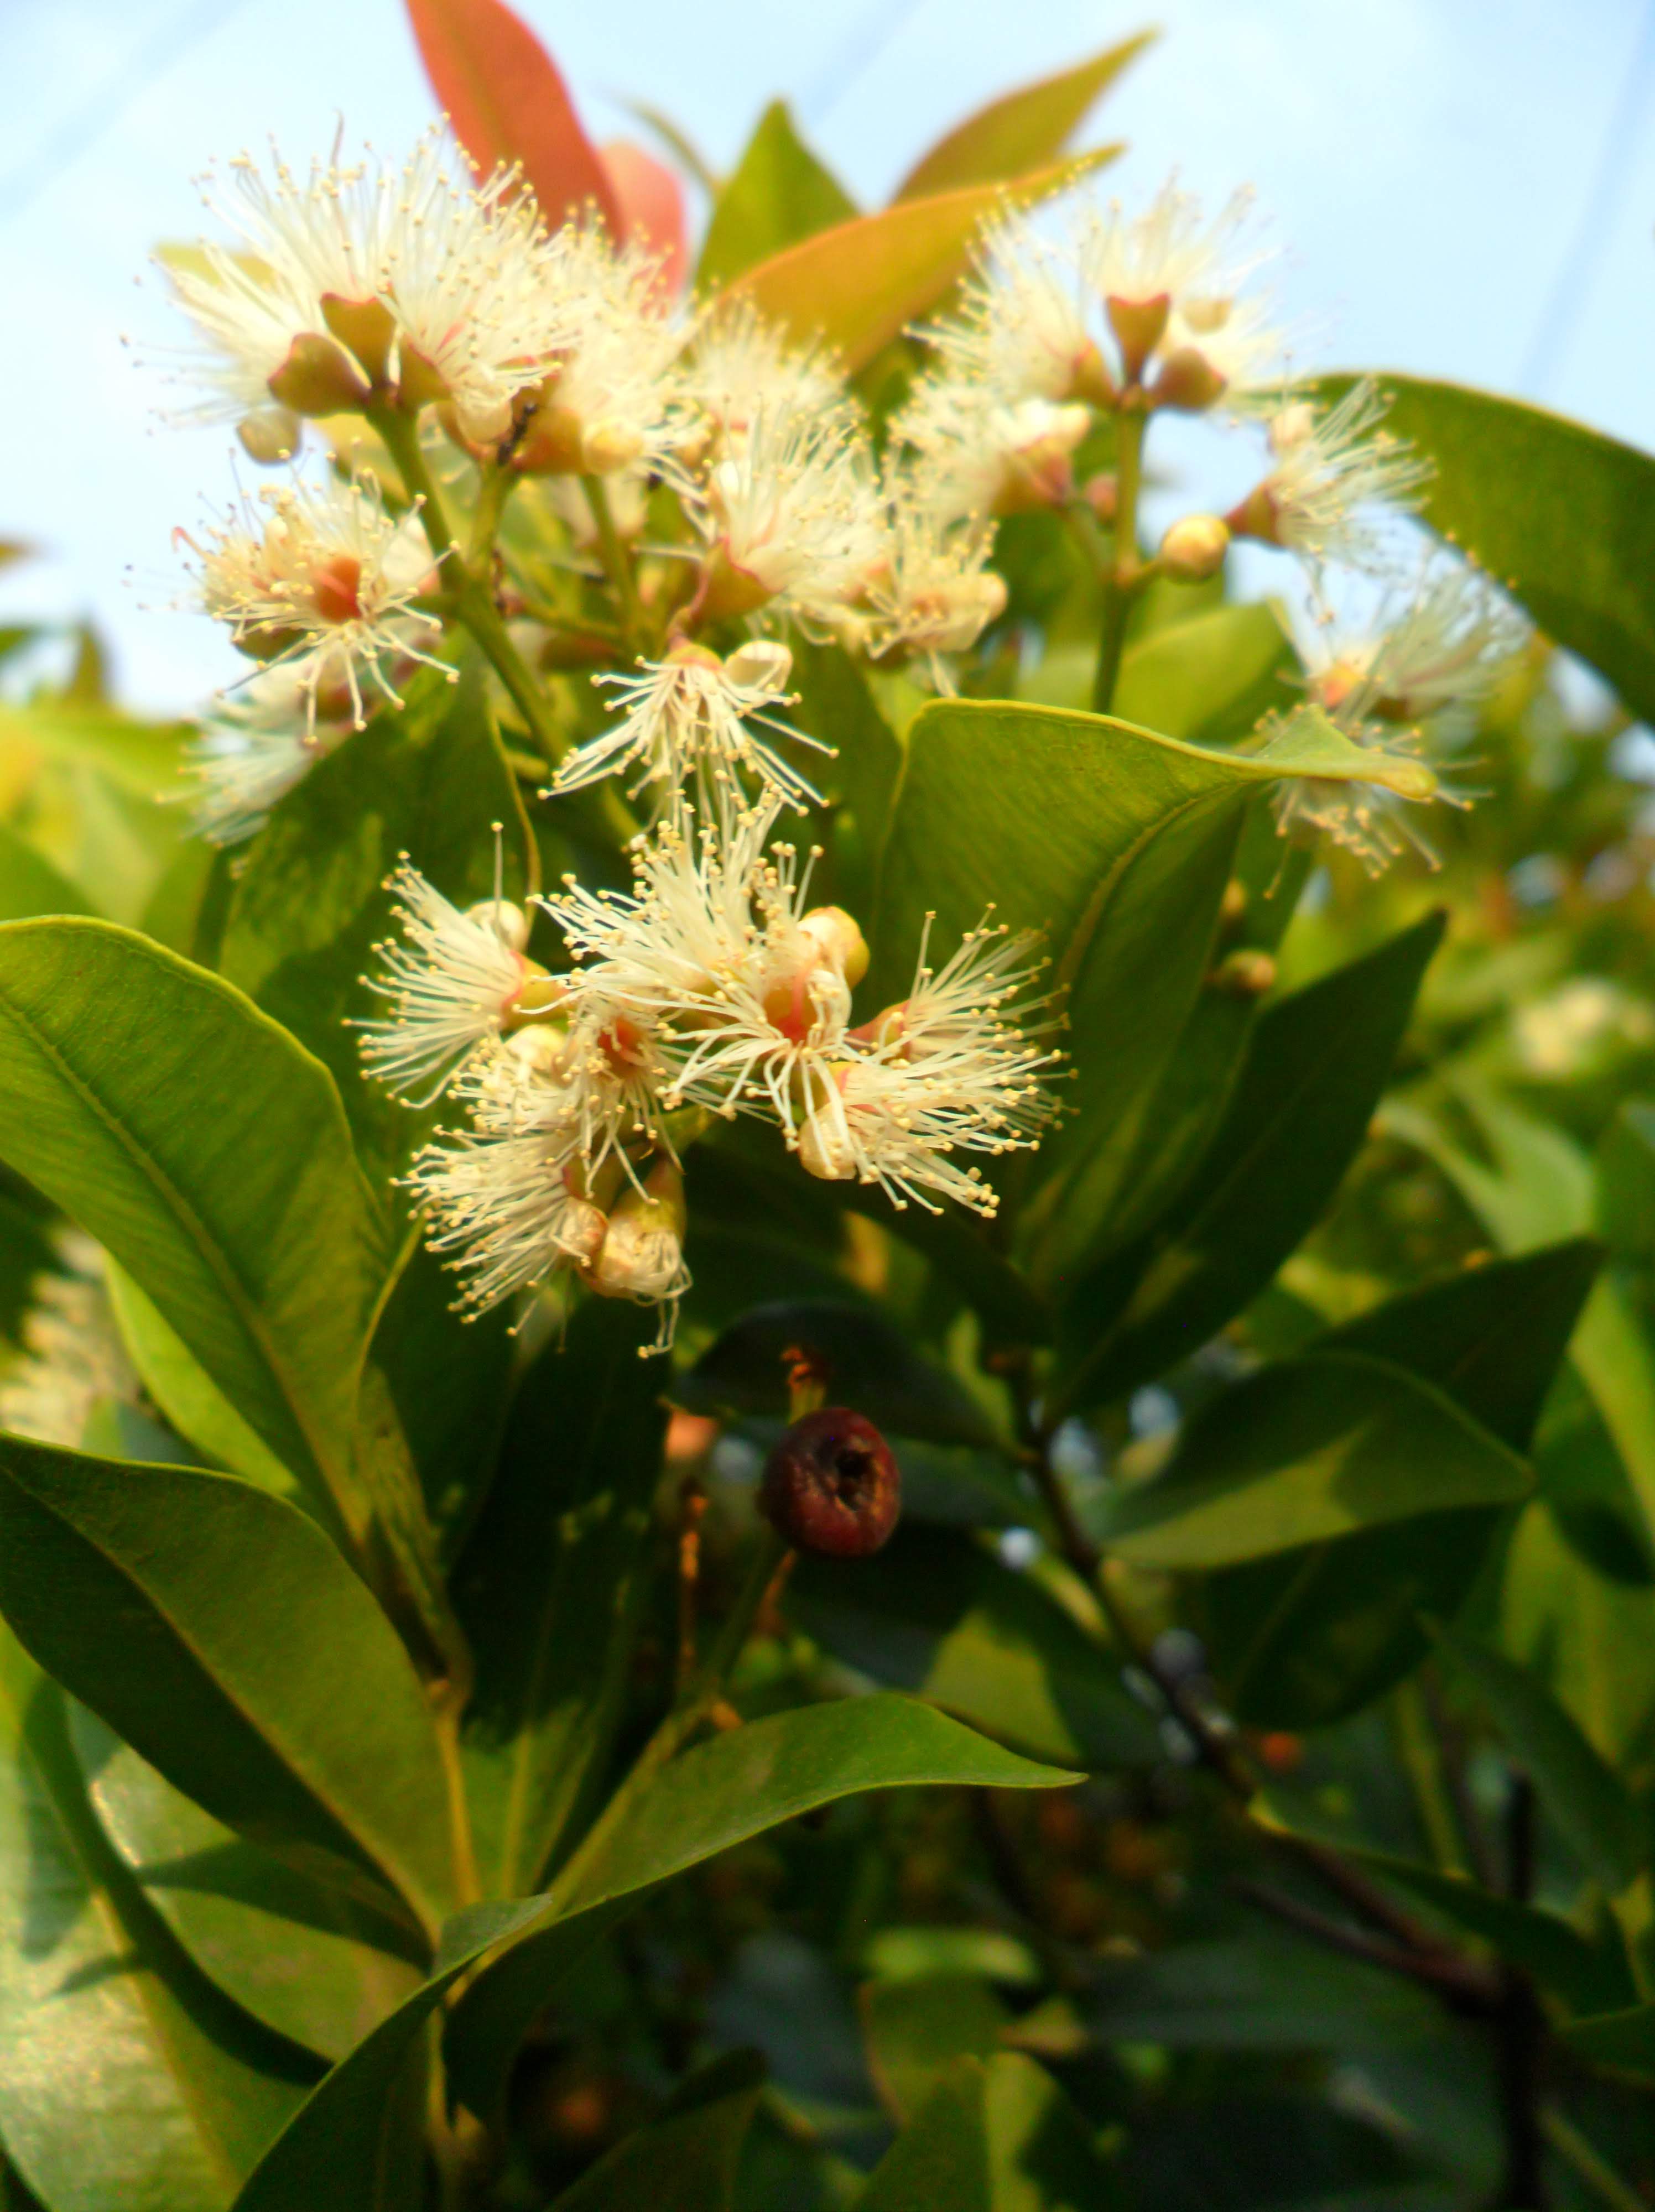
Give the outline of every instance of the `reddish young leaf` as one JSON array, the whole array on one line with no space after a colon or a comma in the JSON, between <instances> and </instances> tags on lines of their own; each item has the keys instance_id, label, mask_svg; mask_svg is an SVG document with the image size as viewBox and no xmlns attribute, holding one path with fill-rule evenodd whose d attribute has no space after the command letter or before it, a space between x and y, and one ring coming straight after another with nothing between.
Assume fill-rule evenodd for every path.
<instances>
[{"instance_id":1,"label":"reddish young leaf","mask_svg":"<svg viewBox=\"0 0 1655 2212\"><path fill-rule=\"evenodd\" d=\"M662 283L669 294L675 295L683 289L688 273L687 217L683 188L675 173L633 141L607 141L598 151L618 204L621 224L627 235L636 234L662 256Z\"/></svg>"},{"instance_id":2,"label":"reddish young leaf","mask_svg":"<svg viewBox=\"0 0 1655 2212\"><path fill-rule=\"evenodd\" d=\"M502 0L408 0L409 14L429 79L461 144L485 173L502 162L519 162L545 216L553 226L588 203L595 204L613 234L620 234L621 222L617 195L605 167L582 129L563 77L533 33Z\"/></svg>"}]
</instances>

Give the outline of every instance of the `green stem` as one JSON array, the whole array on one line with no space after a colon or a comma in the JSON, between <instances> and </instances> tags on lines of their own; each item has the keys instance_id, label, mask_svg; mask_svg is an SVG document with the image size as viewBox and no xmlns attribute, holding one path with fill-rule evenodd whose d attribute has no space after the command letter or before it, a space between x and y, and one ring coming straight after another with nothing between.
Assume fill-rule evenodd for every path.
<instances>
[{"instance_id":1,"label":"green stem","mask_svg":"<svg viewBox=\"0 0 1655 2212\"><path fill-rule=\"evenodd\" d=\"M617 527L602 478L593 474L581 478L584 492L596 528L601 560L618 605L624 641L630 650L637 651L644 634L643 610L639 598L630 555Z\"/></svg>"},{"instance_id":2,"label":"green stem","mask_svg":"<svg viewBox=\"0 0 1655 2212\"><path fill-rule=\"evenodd\" d=\"M467 550L466 566L472 574L482 577L488 572L507 501L515 483L511 473L491 462L479 466L478 490Z\"/></svg>"},{"instance_id":3,"label":"green stem","mask_svg":"<svg viewBox=\"0 0 1655 2212\"><path fill-rule=\"evenodd\" d=\"M763 1533L743 1587L725 1620L711 1653L689 1684L681 1699L659 1726L617 1791L546 1893L546 1919L557 1918L577 1892L588 1868L601 1856L611 1838L624 1824L647 1784L684 1746L721 1696L729 1674L745 1643L764 1599L786 1554L782 1540L766 1526Z\"/></svg>"},{"instance_id":4,"label":"green stem","mask_svg":"<svg viewBox=\"0 0 1655 2212\"><path fill-rule=\"evenodd\" d=\"M1541 2129L1551 2148L1613 2212L1649 2212L1648 2201L1609 2165L1594 2146L1555 2107L1547 2107L1541 2112Z\"/></svg>"},{"instance_id":5,"label":"green stem","mask_svg":"<svg viewBox=\"0 0 1655 2212\"><path fill-rule=\"evenodd\" d=\"M1093 696L1093 710L1106 714L1112 708L1131 608L1145 580L1138 557L1137 531L1146 418L1138 410L1124 410L1117 416L1117 506L1114 526L1114 557L1112 573L1104 579L1103 618Z\"/></svg>"}]
</instances>

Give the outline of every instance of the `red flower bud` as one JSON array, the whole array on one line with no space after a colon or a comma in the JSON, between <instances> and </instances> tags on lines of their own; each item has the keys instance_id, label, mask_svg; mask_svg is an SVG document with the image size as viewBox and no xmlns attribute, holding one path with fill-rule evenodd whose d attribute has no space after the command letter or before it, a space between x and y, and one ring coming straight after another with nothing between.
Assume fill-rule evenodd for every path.
<instances>
[{"instance_id":1,"label":"red flower bud","mask_svg":"<svg viewBox=\"0 0 1655 2212\"><path fill-rule=\"evenodd\" d=\"M879 1430L861 1415L843 1407L824 1407L798 1420L776 1446L766 1463L760 1495L761 1508L782 1537L800 1550L831 1558L866 1557L879 1549L892 1534L900 1512L900 1475L894 1458Z\"/></svg>"}]
</instances>

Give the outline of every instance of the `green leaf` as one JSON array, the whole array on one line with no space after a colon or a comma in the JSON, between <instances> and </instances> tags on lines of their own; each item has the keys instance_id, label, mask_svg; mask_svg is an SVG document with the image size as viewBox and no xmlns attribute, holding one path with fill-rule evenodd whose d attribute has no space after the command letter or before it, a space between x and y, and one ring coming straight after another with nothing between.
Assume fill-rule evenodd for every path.
<instances>
[{"instance_id":1,"label":"green leaf","mask_svg":"<svg viewBox=\"0 0 1655 2212\"><path fill-rule=\"evenodd\" d=\"M284 1497L299 1492L295 1478L247 1425L131 1278L112 1260L105 1260L105 1282L123 1339L145 1390L180 1438L195 1446L216 1464Z\"/></svg>"},{"instance_id":2,"label":"green leaf","mask_svg":"<svg viewBox=\"0 0 1655 2212\"><path fill-rule=\"evenodd\" d=\"M1366 1133L1409 1022L1423 971L1441 939L1445 917L1439 912L1372 952L1265 1009L1254 1028L1233 1094L1198 1171L1141 1252L1124 1264L1141 1272L1126 1308L1098 1341L1088 1341L1117 1271L1080 1287L1064 1319L1078 1364L1056 1394L1065 1408L1083 1407L1116 1397L1193 1353L1256 1296L1320 1218Z\"/></svg>"},{"instance_id":3,"label":"green leaf","mask_svg":"<svg viewBox=\"0 0 1655 2212\"><path fill-rule=\"evenodd\" d=\"M1212 1573L1201 1587L1202 1624L1214 1670L1238 1717L1259 1727L1305 1729L1324 1725L1372 1700L1412 1669L1429 1648L1425 1618L1451 1619L1469 1595L1506 1509L1476 1507L1433 1516L1427 1530L1406 1522ZM1584 1239L1466 1270L1384 1304L1317 1340L1316 1352L1344 1352L1389 1361L1433 1384L1514 1452L1527 1451L1540 1410L1599 1260L1599 1247Z\"/></svg>"},{"instance_id":4,"label":"green leaf","mask_svg":"<svg viewBox=\"0 0 1655 2212\"><path fill-rule=\"evenodd\" d=\"M1077 65L1001 95L955 126L922 156L893 195L898 202L970 185L1013 179L1057 157L1099 97L1158 34L1151 31L1116 44Z\"/></svg>"},{"instance_id":5,"label":"green leaf","mask_svg":"<svg viewBox=\"0 0 1655 2212\"><path fill-rule=\"evenodd\" d=\"M1104 1961L1089 2021L1098 2039L1109 2044L1152 2044L1174 2050L1309 2051L1329 2047L1350 2055L1381 2051L1427 2034L1435 2017L1432 2002L1423 1992L1372 1966L1322 1953L1275 1932L1177 1944L1136 1959Z\"/></svg>"},{"instance_id":6,"label":"green leaf","mask_svg":"<svg viewBox=\"0 0 1655 2212\"><path fill-rule=\"evenodd\" d=\"M604 1777L624 1701L646 1583L647 1552L666 1421L657 1372L639 1358L654 1334L654 1316L624 1304L592 1298L575 1313L563 1343L549 1346L524 1378L514 1404L496 1481L453 1577L454 1602L476 1656L477 1676L466 1726L486 1891L512 1896L539 1887L557 1841L576 1832Z\"/></svg>"},{"instance_id":7,"label":"green leaf","mask_svg":"<svg viewBox=\"0 0 1655 2212\"><path fill-rule=\"evenodd\" d=\"M1476 1688L1513 1757L1527 1770L1547 1813L1581 1863L1613 1894L1632 1882L1645 1862L1646 1843L1641 1815L1620 1777L1591 1743L1574 1719L1530 1670L1472 1638L1443 1628L1438 1632L1439 1644Z\"/></svg>"},{"instance_id":8,"label":"green leaf","mask_svg":"<svg viewBox=\"0 0 1655 2212\"><path fill-rule=\"evenodd\" d=\"M435 1975L320 2085L237 2198L239 2212L380 2212L377 2178L398 2087L425 2023L456 1980L498 1945L509 1945L472 1984L451 2018L445 2042L453 2089L474 2109L489 2110L524 2029L542 2005L558 1972L614 1916L614 1907L685 1869L795 1815L858 1790L940 1783L1001 1787L1058 1787L1075 1779L1068 1772L1021 1760L911 1699L884 1695L775 1715L690 1751L660 1772L639 1795L608 1850L590 1862L550 1922L545 1899L472 1908L451 1922Z\"/></svg>"},{"instance_id":9,"label":"green leaf","mask_svg":"<svg viewBox=\"0 0 1655 2212\"><path fill-rule=\"evenodd\" d=\"M1031 1577L1006 1567L979 1543L955 1530L904 1524L881 1553L851 1569L802 1558L789 1583L787 1603L810 1634L838 1658L885 1686L911 1691L995 1735L1054 1759L1105 1766L1153 1762L1161 1753L1155 1723L1121 1686L1118 1658Z\"/></svg>"},{"instance_id":10,"label":"green leaf","mask_svg":"<svg viewBox=\"0 0 1655 2212\"><path fill-rule=\"evenodd\" d=\"M1464 387L1385 374L1381 385L1393 400L1386 429L1415 442L1436 465L1422 504L1426 520L1515 593L1547 635L1596 668L1638 718L1655 717L1655 605L1646 583L1655 567L1655 459L1548 410ZM1348 388L1354 378L1322 380L1329 392Z\"/></svg>"},{"instance_id":11,"label":"green leaf","mask_svg":"<svg viewBox=\"0 0 1655 2212\"><path fill-rule=\"evenodd\" d=\"M365 1076L353 1022L383 1015L386 1005L362 980L375 966L374 948L393 927L386 878L405 854L442 896L462 908L492 895L498 848L508 898L521 900L528 839L514 780L501 750L479 665L471 662L455 690L439 683L405 714L383 714L321 761L277 809L239 869L218 963L225 975L325 1063L336 1080L365 1166L373 1173L393 1173L428 1132L428 1123Z\"/></svg>"},{"instance_id":12,"label":"green leaf","mask_svg":"<svg viewBox=\"0 0 1655 2212\"><path fill-rule=\"evenodd\" d=\"M1041 1788L1065 1786L1079 1778L1063 1770L1025 1761L914 1699L884 1692L770 1716L703 1744L673 1762L652 1780L595 1863L587 1864L560 1918L500 1955L472 1984L453 2016L446 2043L454 2093L479 2113L489 2110L522 2034L545 1997L569 1948L568 1917L637 1893L739 1842L821 1805L866 1790L933 1784ZM448 1933L451 1945L472 1921L463 1914Z\"/></svg>"},{"instance_id":13,"label":"green leaf","mask_svg":"<svg viewBox=\"0 0 1655 2212\"><path fill-rule=\"evenodd\" d=\"M759 1306L731 1326L672 1388L676 1401L691 1410L724 1413L785 1414L788 1407L788 1352L797 1346L816 1356L826 1366L829 1402L850 1406L898 1435L994 1449L1001 1440L984 1412L953 1376L916 1354L902 1331L876 1310L848 1304L800 1299Z\"/></svg>"},{"instance_id":14,"label":"green leaf","mask_svg":"<svg viewBox=\"0 0 1655 2212\"><path fill-rule=\"evenodd\" d=\"M969 1972L946 1972L896 1981L865 1984L860 1994L860 2008L869 2068L882 2100L899 2124L910 2122L939 2081L962 2057L987 2061L1004 2048L1003 2033L1014 2017L1009 2006L983 1976Z\"/></svg>"},{"instance_id":15,"label":"green leaf","mask_svg":"<svg viewBox=\"0 0 1655 2212\"><path fill-rule=\"evenodd\" d=\"M443 1770L425 1697L403 1649L379 1607L326 1536L296 1508L235 1477L158 1466L112 1463L5 1437L0 1440L0 1609L35 1659L190 1797L250 1839L371 1868L399 1890L430 1928L450 1905L452 1884Z\"/></svg>"},{"instance_id":16,"label":"green leaf","mask_svg":"<svg viewBox=\"0 0 1655 2212\"><path fill-rule=\"evenodd\" d=\"M1109 1547L1136 1564L1172 1570L1225 1565L1423 1515L1517 1501L1531 1487L1530 1470L1517 1455L1463 1413L1451 1400L1396 1366L1348 1352L1326 1352L1277 1364L1243 1380L1190 1422L1169 1468L1158 1478L1115 1492L1093 1525Z\"/></svg>"},{"instance_id":17,"label":"green leaf","mask_svg":"<svg viewBox=\"0 0 1655 2212\"><path fill-rule=\"evenodd\" d=\"M554 2212L731 2212L741 2152L757 2109L764 2069L755 2054L734 2051L698 2070L682 2083L659 2118L627 2136L555 2200Z\"/></svg>"},{"instance_id":18,"label":"green leaf","mask_svg":"<svg viewBox=\"0 0 1655 2212\"><path fill-rule=\"evenodd\" d=\"M495 1471L509 1398L514 1343L511 1310L505 1305L473 1318L462 1318L454 1310L456 1278L423 1240L414 1246L380 1317L372 1343L371 1364L382 1373L419 1478L426 1516L447 1559L457 1555L487 1495Z\"/></svg>"},{"instance_id":19,"label":"green leaf","mask_svg":"<svg viewBox=\"0 0 1655 2212\"><path fill-rule=\"evenodd\" d=\"M1622 1103L1598 1148L1594 1227L1617 1254L1647 1264L1655 1255L1655 1102L1634 1098Z\"/></svg>"},{"instance_id":20,"label":"green leaf","mask_svg":"<svg viewBox=\"0 0 1655 2212\"><path fill-rule=\"evenodd\" d=\"M88 898L15 829L0 821L0 922L40 916L89 915L97 911Z\"/></svg>"},{"instance_id":21,"label":"green leaf","mask_svg":"<svg viewBox=\"0 0 1655 2212\"><path fill-rule=\"evenodd\" d=\"M1645 2003L1576 2021L1564 2030L1566 2039L1576 2054L1595 2065L1631 2074L1646 2080L1655 2080L1655 2003Z\"/></svg>"},{"instance_id":22,"label":"green leaf","mask_svg":"<svg viewBox=\"0 0 1655 2212\"><path fill-rule=\"evenodd\" d=\"M1293 662L1292 650L1274 607L1266 601L1220 606L1190 620L1159 629L1129 647L1123 656L1114 702L1117 718L1193 744L1211 744L1244 735L1272 709L1287 710L1299 696L1282 676Z\"/></svg>"},{"instance_id":23,"label":"green leaf","mask_svg":"<svg viewBox=\"0 0 1655 2212\"><path fill-rule=\"evenodd\" d=\"M874 2171L856 2204L856 2212L1104 2212L1119 2202L1117 2184L1094 2152L1086 2124L1046 2071L1020 2053L1005 2052L984 2061L970 2056L958 2058Z\"/></svg>"},{"instance_id":24,"label":"green leaf","mask_svg":"<svg viewBox=\"0 0 1655 2212\"><path fill-rule=\"evenodd\" d=\"M1112 155L1108 149L1050 166L1023 178L1010 196L1000 184L977 185L902 204L823 230L744 270L730 290L750 297L761 313L780 323L800 343L817 337L835 349L849 371L861 368L915 319L930 310L966 269L973 240L983 219L1011 198L1029 205L1068 188Z\"/></svg>"},{"instance_id":25,"label":"green leaf","mask_svg":"<svg viewBox=\"0 0 1655 2212\"><path fill-rule=\"evenodd\" d=\"M908 770L897 796L869 937L874 957L866 1000L873 1007L907 994L927 915L935 914L932 955L945 959L992 905L997 923L1044 932L1056 982L1068 986L1076 1112L1045 1141L1038 1164L1046 1180L1030 1211L1039 1234L1031 1271L1037 1289L1049 1289L1098 1254L1148 1109L1202 984L1244 815L1255 793L1287 775L1359 781L1370 763L1321 717L1306 709L1258 753L1211 752L1105 718L997 703L952 701L928 705L908 733Z\"/></svg>"},{"instance_id":26,"label":"green leaf","mask_svg":"<svg viewBox=\"0 0 1655 2212\"><path fill-rule=\"evenodd\" d=\"M83 1707L70 1708L70 1737L102 1830L153 1907L204 1974L255 2018L292 2041L331 2060L344 2057L417 1986L422 1978L417 1942L405 1925L306 1875L234 1835L180 1793Z\"/></svg>"},{"instance_id":27,"label":"green leaf","mask_svg":"<svg viewBox=\"0 0 1655 2212\"><path fill-rule=\"evenodd\" d=\"M904 756L901 742L874 698L867 676L856 659L842 649L798 640L792 677L800 701L794 718L800 731L837 747L837 758L817 770L822 787L837 803L828 860L830 897L855 913L868 914L894 796L903 774Z\"/></svg>"},{"instance_id":28,"label":"green leaf","mask_svg":"<svg viewBox=\"0 0 1655 2212\"><path fill-rule=\"evenodd\" d=\"M714 203L697 271L697 284L703 289L715 289L782 249L856 216L856 205L814 153L801 141L786 102L778 99L767 106L742 155Z\"/></svg>"},{"instance_id":29,"label":"green leaf","mask_svg":"<svg viewBox=\"0 0 1655 2212\"><path fill-rule=\"evenodd\" d=\"M358 1372L383 1259L382 1235L356 1168L338 1095L326 1073L295 1041L218 979L114 926L64 920L0 926L0 1154L110 1250L250 1425L295 1474L330 1492L347 1522L361 1519L348 1461Z\"/></svg>"},{"instance_id":30,"label":"green leaf","mask_svg":"<svg viewBox=\"0 0 1655 2212\"><path fill-rule=\"evenodd\" d=\"M8 2154L52 2212L109 2212L112 2206L165 2206L168 2212L222 2212L239 2182L295 2109L314 2071L313 2063L259 2028L219 1995L178 1948L105 1841L90 1811L68 1740L60 1692L37 1675L9 1637L0 1633L0 2122Z\"/></svg>"}]
</instances>

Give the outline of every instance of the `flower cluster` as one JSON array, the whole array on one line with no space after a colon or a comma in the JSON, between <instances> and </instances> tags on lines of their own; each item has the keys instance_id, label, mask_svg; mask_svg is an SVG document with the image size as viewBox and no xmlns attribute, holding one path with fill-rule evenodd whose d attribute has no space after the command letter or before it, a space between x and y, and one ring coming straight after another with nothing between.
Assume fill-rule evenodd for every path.
<instances>
[{"instance_id":1,"label":"flower cluster","mask_svg":"<svg viewBox=\"0 0 1655 2212\"><path fill-rule=\"evenodd\" d=\"M1010 205L987 225L952 312L914 332L923 365L882 430L872 424L835 358L733 296L700 304L676 297L662 259L585 217L549 228L509 170L479 179L435 136L405 166L238 167L228 210L238 240L176 262L171 281L196 331L205 414L236 420L249 454L295 467L192 544L198 596L256 670L210 716L192 757L198 825L221 844L248 837L311 767L429 669L452 681L459 631L490 662L551 799L631 860L633 886L459 909L408 865L390 880L401 926L371 981L386 1005L362 1039L370 1073L414 1105L457 1100L465 1125L418 1155L411 1183L478 1309L565 1270L598 1291L672 1308L685 1283L681 1152L709 1117L762 1116L809 1174L877 1185L895 1205L994 1206L983 1158L1036 1141L1052 1109L1041 1080L1052 1059L1029 940L980 926L934 968L922 945L906 998L859 1022L852 1003L870 955L855 920L810 898L815 858L776 838L781 817L831 803L833 744L790 688L804 644L857 657L896 714L918 682L949 692L1012 606L996 559L1001 519L1037 508L1062 517L1091 562L1104 617L1095 702L1107 709L1132 602L1150 582L1211 580L1239 537L1296 556L1319 596L1333 570L1384 571L1391 529L1427 481L1370 382L1329 400L1290 384L1244 196L1212 218L1173 184L1139 215L1086 204L1055 229ZM1303 652L1311 695L1375 761L1372 785L1298 782L1277 805L1283 833L1326 836L1377 863L1407 839L1400 810L1440 794L1422 744L1485 690L1511 637L1481 590L1456 568L1392 606L1373 637L1334 644L1320 624ZM1145 434L1156 415L1225 410L1269 445L1264 473L1228 513L1185 515L1147 558L1138 542ZM332 466L298 460L308 421ZM527 951L538 908L547 963Z\"/></svg>"},{"instance_id":2,"label":"flower cluster","mask_svg":"<svg viewBox=\"0 0 1655 2212\"><path fill-rule=\"evenodd\" d=\"M775 838L780 802L741 808L724 793L705 820L685 797L635 849L630 891L590 890L572 879L541 903L571 962L556 976L524 956L525 917L500 899L462 914L405 866L394 878L405 939L386 948L374 986L392 1004L388 1018L368 1024L363 1049L371 1070L405 1096L450 1088L466 1107L470 1127L424 1149L410 1181L467 1278L466 1303L479 1310L563 1267L601 1293L659 1304L666 1317L685 1286L680 1146L711 1116L754 1115L775 1124L806 1173L879 1186L897 1207L950 1198L989 1214L998 1201L978 1160L1034 1143L1053 1110L1040 1079L1057 1056L1044 1039L1050 1007L1028 992L1037 967L1031 939L985 926L970 931L945 966L933 969L924 945L906 998L858 1024L851 1001L870 958L860 927L842 908L809 903L813 860Z\"/></svg>"}]
</instances>

